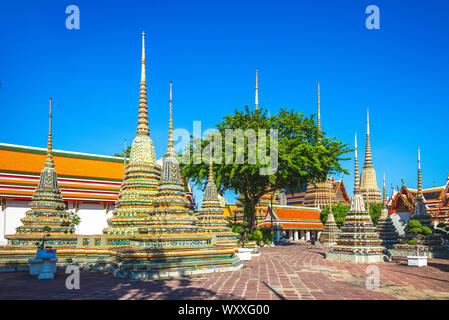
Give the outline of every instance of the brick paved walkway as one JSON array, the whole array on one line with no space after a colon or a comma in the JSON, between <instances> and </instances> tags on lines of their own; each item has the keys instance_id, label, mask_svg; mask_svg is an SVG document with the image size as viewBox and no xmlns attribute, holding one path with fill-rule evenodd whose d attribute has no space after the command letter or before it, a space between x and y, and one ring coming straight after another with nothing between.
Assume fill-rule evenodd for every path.
<instances>
[{"instance_id":1,"label":"brick paved walkway","mask_svg":"<svg viewBox=\"0 0 449 320\"><path fill-rule=\"evenodd\" d=\"M25 273L0 273L0 299L209 299L365 299L449 299L449 260L429 260L429 266L424 268L410 267L403 261L377 264L380 272L380 288L376 290L366 290L366 265L324 260L325 249L307 244L291 244L272 248L261 248L261 256L246 262L244 268L236 272L217 273L189 278L162 280L136 281L117 279L104 272L81 271L80 290L68 290L65 286L66 275L63 270L58 270L54 280L39 280Z\"/></svg>"}]
</instances>

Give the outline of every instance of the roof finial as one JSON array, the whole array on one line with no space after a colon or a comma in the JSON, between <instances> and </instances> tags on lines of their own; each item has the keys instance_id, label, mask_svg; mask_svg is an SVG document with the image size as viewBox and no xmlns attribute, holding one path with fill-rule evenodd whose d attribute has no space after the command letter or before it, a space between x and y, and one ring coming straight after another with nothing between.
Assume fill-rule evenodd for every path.
<instances>
[{"instance_id":1,"label":"roof finial","mask_svg":"<svg viewBox=\"0 0 449 320\"><path fill-rule=\"evenodd\" d=\"M45 164L45 167L54 168L53 156L52 145L52 100L50 97L49 104L49 122L48 141L47 152L47 156Z\"/></svg>"},{"instance_id":2,"label":"roof finial","mask_svg":"<svg viewBox=\"0 0 449 320\"><path fill-rule=\"evenodd\" d=\"M137 135L144 135L149 136L148 118L147 101L146 83L145 68L145 34L146 33L142 32L142 52L141 71L140 92L139 109L138 120Z\"/></svg>"},{"instance_id":3,"label":"roof finial","mask_svg":"<svg viewBox=\"0 0 449 320\"><path fill-rule=\"evenodd\" d=\"M368 167L372 167L372 159L370 141L370 137L369 118L369 110L367 106L367 119L366 144L365 159L364 168Z\"/></svg>"},{"instance_id":4,"label":"roof finial","mask_svg":"<svg viewBox=\"0 0 449 320\"><path fill-rule=\"evenodd\" d=\"M318 81L318 94L317 111L317 117L318 135L318 141L321 142L321 125L320 108L320 86Z\"/></svg>"},{"instance_id":5,"label":"roof finial","mask_svg":"<svg viewBox=\"0 0 449 320\"><path fill-rule=\"evenodd\" d=\"M176 156L176 154L174 148L173 128L173 120L172 101L172 81L170 81L170 89L169 108L169 134L168 145L167 154Z\"/></svg>"},{"instance_id":6,"label":"roof finial","mask_svg":"<svg viewBox=\"0 0 449 320\"><path fill-rule=\"evenodd\" d=\"M354 167L354 194L360 193L359 192L359 187L360 189L359 180L359 172L358 167L357 148L357 136L355 131L355 148Z\"/></svg>"},{"instance_id":7,"label":"roof finial","mask_svg":"<svg viewBox=\"0 0 449 320\"><path fill-rule=\"evenodd\" d=\"M422 199L423 199L422 189L421 176L421 171L420 154L420 147L418 147L418 186L417 199L421 200Z\"/></svg>"},{"instance_id":8,"label":"roof finial","mask_svg":"<svg viewBox=\"0 0 449 320\"><path fill-rule=\"evenodd\" d=\"M258 104L259 106L258 101L258 70L256 70L256 78L255 95L255 111L259 110L258 109Z\"/></svg>"}]
</instances>

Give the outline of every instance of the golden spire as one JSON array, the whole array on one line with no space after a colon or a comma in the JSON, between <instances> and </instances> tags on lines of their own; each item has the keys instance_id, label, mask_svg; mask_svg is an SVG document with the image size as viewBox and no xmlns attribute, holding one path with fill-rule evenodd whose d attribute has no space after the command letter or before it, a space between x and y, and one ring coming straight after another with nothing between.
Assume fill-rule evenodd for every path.
<instances>
[{"instance_id":1,"label":"golden spire","mask_svg":"<svg viewBox=\"0 0 449 320\"><path fill-rule=\"evenodd\" d=\"M174 148L173 128L173 120L172 101L172 81L170 81L170 89L169 108L169 134L168 143L167 154L176 157L176 154Z\"/></svg>"},{"instance_id":2,"label":"golden spire","mask_svg":"<svg viewBox=\"0 0 449 320\"><path fill-rule=\"evenodd\" d=\"M421 175L420 155L420 149L418 146L418 185L417 200L422 200L423 198L422 190Z\"/></svg>"},{"instance_id":3,"label":"golden spire","mask_svg":"<svg viewBox=\"0 0 449 320\"><path fill-rule=\"evenodd\" d=\"M53 156L52 145L52 100L50 97L49 108L49 126L48 139L47 154L46 161L44 166L50 168L54 168Z\"/></svg>"},{"instance_id":4,"label":"golden spire","mask_svg":"<svg viewBox=\"0 0 449 320\"><path fill-rule=\"evenodd\" d=\"M208 182L214 182L213 175L213 168L212 151L212 141L211 139L210 149L209 166L209 171Z\"/></svg>"},{"instance_id":5,"label":"golden spire","mask_svg":"<svg viewBox=\"0 0 449 320\"><path fill-rule=\"evenodd\" d=\"M372 159L370 141L370 137L369 118L369 110L367 106L367 123L366 140L366 144L365 159L364 168L369 167L373 167L372 163Z\"/></svg>"},{"instance_id":6,"label":"golden spire","mask_svg":"<svg viewBox=\"0 0 449 320\"><path fill-rule=\"evenodd\" d=\"M255 95L255 111L258 110L258 70L256 70L256 78Z\"/></svg>"},{"instance_id":7,"label":"golden spire","mask_svg":"<svg viewBox=\"0 0 449 320\"><path fill-rule=\"evenodd\" d=\"M360 186L359 183L359 172L358 167L357 148L357 136L355 131L355 155L354 159L355 163L354 164L354 194L359 193Z\"/></svg>"},{"instance_id":8,"label":"golden spire","mask_svg":"<svg viewBox=\"0 0 449 320\"><path fill-rule=\"evenodd\" d=\"M145 34L146 33L142 32L142 52L141 71L140 92L139 109L138 120L137 135L149 136L148 118L147 101L146 85L145 68Z\"/></svg>"}]
</instances>

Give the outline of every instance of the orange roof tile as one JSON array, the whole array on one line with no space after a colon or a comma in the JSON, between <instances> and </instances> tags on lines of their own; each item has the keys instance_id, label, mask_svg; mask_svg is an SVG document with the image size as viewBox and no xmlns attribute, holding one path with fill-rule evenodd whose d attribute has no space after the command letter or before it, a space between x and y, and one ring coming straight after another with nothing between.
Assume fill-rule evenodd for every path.
<instances>
[{"instance_id":1,"label":"orange roof tile","mask_svg":"<svg viewBox=\"0 0 449 320\"><path fill-rule=\"evenodd\" d=\"M289 208L276 208L274 205L273 208L276 214L280 220L319 220L320 218L320 214L318 210L314 209L308 209L295 207Z\"/></svg>"}]
</instances>

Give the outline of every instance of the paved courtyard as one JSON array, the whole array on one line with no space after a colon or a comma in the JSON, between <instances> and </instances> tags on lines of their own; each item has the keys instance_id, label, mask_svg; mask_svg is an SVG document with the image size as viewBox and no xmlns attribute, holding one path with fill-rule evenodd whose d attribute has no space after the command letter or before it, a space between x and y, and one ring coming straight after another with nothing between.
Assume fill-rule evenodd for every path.
<instances>
[{"instance_id":1,"label":"paved courtyard","mask_svg":"<svg viewBox=\"0 0 449 320\"><path fill-rule=\"evenodd\" d=\"M244 263L244 268L239 271L209 274L188 278L165 280L134 281L115 278L105 272L95 271L81 271L80 290L69 290L65 288L66 275L63 270L58 270L54 280L39 280L25 273L0 273L0 299L208 299L243 299L247 300L260 299L318 299L383 299L449 299L449 260L429 260L429 266L424 268L410 267L403 261L376 264L379 270L380 284L378 289L370 290L366 288L368 265L324 260L324 254L327 249L303 243L298 243L268 248L260 248L262 255Z\"/></svg>"}]
</instances>

